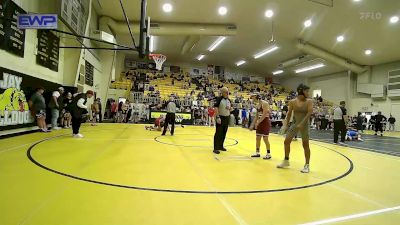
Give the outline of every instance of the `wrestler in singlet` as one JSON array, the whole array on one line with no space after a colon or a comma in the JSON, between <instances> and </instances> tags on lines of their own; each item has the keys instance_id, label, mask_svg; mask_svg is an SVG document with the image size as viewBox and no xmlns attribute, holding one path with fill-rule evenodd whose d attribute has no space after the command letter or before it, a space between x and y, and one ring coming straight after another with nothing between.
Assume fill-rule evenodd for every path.
<instances>
[{"instance_id":1,"label":"wrestler in singlet","mask_svg":"<svg viewBox=\"0 0 400 225\"><path fill-rule=\"evenodd\" d=\"M296 126L297 128L298 124L302 122L307 115L308 111L308 101L312 101L308 99L308 100L303 102L298 100L299 99L296 99L291 102L293 109L293 122L289 128L287 134L293 137L297 135L297 131L301 133L302 139L309 139L309 121L307 120L304 125L300 130L296 131Z\"/></svg>"},{"instance_id":2,"label":"wrestler in singlet","mask_svg":"<svg viewBox=\"0 0 400 225\"><path fill-rule=\"evenodd\" d=\"M261 121L257 127L256 131L256 135L259 136L269 136L269 135L271 128L271 123L270 116L268 113L268 116L262 121ZM257 109L257 113L258 119L261 119L263 115L263 104L269 104L265 101L261 100L259 105Z\"/></svg>"}]
</instances>

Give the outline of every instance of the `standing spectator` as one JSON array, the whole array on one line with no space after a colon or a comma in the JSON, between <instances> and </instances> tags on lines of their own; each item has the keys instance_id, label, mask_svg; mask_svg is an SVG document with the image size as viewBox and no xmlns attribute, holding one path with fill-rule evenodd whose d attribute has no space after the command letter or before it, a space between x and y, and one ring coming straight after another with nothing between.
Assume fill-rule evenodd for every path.
<instances>
[{"instance_id":1,"label":"standing spectator","mask_svg":"<svg viewBox=\"0 0 400 225\"><path fill-rule=\"evenodd\" d=\"M239 109L236 107L235 107L232 113L235 119L235 124L236 126L239 125Z\"/></svg>"},{"instance_id":2,"label":"standing spectator","mask_svg":"<svg viewBox=\"0 0 400 225\"><path fill-rule=\"evenodd\" d=\"M284 120L285 120L287 115L288 109L288 102L286 99L285 104L282 108L282 115L281 119Z\"/></svg>"},{"instance_id":3,"label":"standing spectator","mask_svg":"<svg viewBox=\"0 0 400 225\"><path fill-rule=\"evenodd\" d=\"M86 103L88 98L90 98L94 95L94 91L89 90L85 93L81 93L75 96L71 104L72 114L72 121L73 137L76 138L83 138L83 135L79 133L81 124L83 118L82 117L86 112L87 114L87 108L89 108L85 105Z\"/></svg>"},{"instance_id":4,"label":"standing spectator","mask_svg":"<svg viewBox=\"0 0 400 225\"><path fill-rule=\"evenodd\" d=\"M391 114L388 120L389 124L389 129L387 130L391 131L395 131L395 124L396 120Z\"/></svg>"},{"instance_id":5,"label":"standing spectator","mask_svg":"<svg viewBox=\"0 0 400 225\"><path fill-rule=\"evenodd\" d=\"M164 123L164 127L162 135L165 135L167 130L168 124L171 124L171 130L170 132L172 137L174 135L175 119L175 115L177 106L176 105L173 97L170 97L170 99L166 106L167 110L166 118Z\"/></svg>"},{"instance_id":6,"label":"standing spectator","mask_svg":"<svg viewBox=\"0 0 400 225\"><path fill-rule=\"evenodd\" d=\"M48 105L51 111L51 121L52 129L54 130L58 130L62 128L58 127L58 119L60 115L60 110L62 110L62 108L60 104L58 103L60 102L59 100L60 96L64 93L64 88L61 87L57 90L59 91L54 91L50 100L49 105Z\"/></svg>"},{"instance_id":7,"label":"standing spectator","mask_svg":"<svg viewBox=\"0 0 400 225\"><path fill-rule=\"evenodd\" d=\"M207 127L208 123L208 111L207 107L202 108L203 112L202 111L203 117L203 125L206 125Z\"/></svg>"},{"instance_id":8,"label":"standing spectator","mask_svg":"<svg viewBox=\"0 0 400 225\"><path fill-rule=\"evenodd\" d=\"M97 102L99 106L99 117L98 122L101 123L102 123L103 115L104 115L103 112L102 108L101 99L99 98L97 98Z\"/></svg>"},{"instance_id":9,"label":"standing spectator","mask_svg":"<svg viewBox=\"0 0 400 225\"><path fill-rule=\"evenodd\" d=\"M321 116L318 112L317 114L316 112L315 119L316 130L320 130L321 126Z\"/></svg>"},{"instance_id":10,"label":"standing spectator","mask_svg":"<svg viewBox=\"0 0 400 225\"><path fill-rule=\"evenodd\" d=\"M59 116L60 122L59 122L61 129L63 126L63 122L64 114L63 116L64 109L64 105L65 91L63 87L59 87L58 92L59 90L60 95L57 100L58 101L59 109Z\"/></svg>"},{"instance_id":11,"label":"standing spectator","mask_svg":"<svg viewBox=\"0 0 400 225\"><path fill-rule=\"evenodd\" d=\"M228 97L229 97L229 92L228 88L224 87L221 90L222 96L218 97L214 105L216 113L216 131L214 137L214 148L213 153L218 154L222 151L226 151L226 150L223 146L226 137L226 133L227 133L230 120L230 112L232 108L231 106L231 102Z\"/></svg>"},{"instance_id":12,"label":"standing spectator","mask_svg":"<svg viewBox=\"0 0 400 225\"><path fill-rule=\"evenodd\" d=\"M257 113L257 109L252 105L249 111L249 123L248 127L252 127L255 117Z\"/></svg>"},{"instance_id":13,"label":"standing spectator","mask_svg":"<svg viewBox=\"0 0 400 225\"><path fill-rule=\"evenodd\" d=\"M133 113L133 123L138 123L139 121L139 113L140 109L139 108L139 104L137 103L132 105Z\"/></svg>"},{"instance_id":14,"label":"standing spectator","mask_svg":"<svg viewBox=\"0 0 400 225\"><path fill-rule=\"evenodd\" d=\"M346 126L347 127L348 120L347 111L345 107L345 101L341 101L340 104L340 106L335 109L334 112L333 118L334 126L334 143L338 144L338 138L340 132L341 134L341 140L339 144L344 145L347 130Z\"/></svg>"},{"instance_id":15,"label":"standing spectator","mask_svg":"<svg viewBox=\"0 0 400 225\"><path fill-rule=\"evenodd\" d=\"M117 120L117 124L118 123L122 122L123 118L123 108L122 108L124 103L122 102L124 101L119 101L118 106Z\"/></svg>"},{"instance_id":16,"label":"standing spectator","mask_svg":"<svg viewBox=\"0 0 400 225\"><path fill-rule=\"evenodd\" d=\"M111 118L115 121L113 122L117 122L117 121L118 105L115 100L112 100L111 103Z\"/></svg>"},{"instance_id":17,"label":"standing spectator","mask_svg":"<svg viewBox=\"0 0 400 225\"><path fill-rule=\"evenodd\" d=\"M211 126L215 126L215 117L214 119L215 113L215 109L213 107L209 106L208 109L208 116L209 120L208 125Z\"/></svg>"},{"instance_id":18,"label":"standing spectator","mask_svg":"<svg viewBox=\"0 0 400 225\"><path fill-rule=\"evenodd\" d=\"M363 132L364 129L363 128L364 117L363 117L361 112L358 112L358 115L356 119L356 123L357 131L359 132Z\"/></svg>"},{"instance_id":19,"label":"standing spectator","mask_svg":"<svg viewBox=\"0 0 400 225\"><path fill-rule=\"evenodd\" d=\"M96 124L99 120L100 109L99 106L99 101L96 99L91 106L92 118L92 124L90 125L94 126L98 125Z\"/></svg>"},{"instance_id":20,"label":"standing spectator","mask_svg":"<svg viewBox=\"0 0 400 225\"><path fill-rule=\"evenodd\" d=\"M383 115L382 114L380 110L377 115L375 117L375 135L379 134L378 133L379 130L382 133L379 135L383 136L383 123L388 119Z\"/></svg>"},{"instance_id":21,"label":"standing spectator","mask_svg":"<svg viewBox=\"0 0 400 225\"><path fill-rule=\"evenodd\" d=\"M247 117L248 117L246 108L244 106L241 112L242 126L244 128L246 128L247 124Z\"/></svg>"},{"instance_id":22,"label":"standing spectator","mask_svg":"<svg viewBox=\"0 0 400 225\"><path fill-rule=\"evenodd\" d=\"M376 123L375 117L377 116L373 115L372 115L369 121L369 122L368 130L372 129L370 130L375 130L375 121Z\"/></svg>"},{"instance_id":23,"label":"standing spectator","mask_svg":"<svg viewBox=\"0 0 400 225\"><path fill-rule=\"evenodd\" d=\"M125 105L127 105L128 111L127 109L127 114L125 118L125 123L128 123L129 122L132 115L132 109L133 111L132 105L129 100L126 100Z\"/></svg>"},{"instance_id":24,"label":"standing spectator","mask_svg":"<svg viewBox=\"0 0 400 225\"><path fill-rule=\"evenodd\" d=\"M65 99L64 98L63 105L63 114L62 123L61 125L65 127L63 128L70 128L71 126L71 116L70 105L72 102L72 94L69 92L68 92Z\"/></svg>"},{"instance_id":25,"label":"standing spectator","mask_svg":"<svg viewBox=\"0 0 400 225\"><path fill-rule=\"evenodd\" d=\"M194 116L195 120L194 123L195 121L194 125L201 125L201 123L202 119L201 121L202 115L201 116L202 111L198 108L195 108L194 111Z\"/></svg>"},{"instance_id":26,"label":"standing spectator","mask_svg":"<svg viewBox=\"0 0 400 225\"><path fill-rule=\"evenodd\" d=\"M43 96L44 90L45 89L41 87L40 86L32 96L29 102L29 106L32 112L35 116L37 121L37 124L40 129L41 132L51 132L47 129L46 118L46 107L45 100Z\"/></svg>"},{"instance_id":27,"label":"standing spectator","mask_svg":"<svg viewBox=\"0 0 400 225\"><path fill-rule=\"evenodd\" d=\"M122 103L121 109L122 111L121 110L122 114L120 123L121 122L126 123L127 116L129 108L129 102L127 99L126 101Z\"/></svg>"}]
</instances>

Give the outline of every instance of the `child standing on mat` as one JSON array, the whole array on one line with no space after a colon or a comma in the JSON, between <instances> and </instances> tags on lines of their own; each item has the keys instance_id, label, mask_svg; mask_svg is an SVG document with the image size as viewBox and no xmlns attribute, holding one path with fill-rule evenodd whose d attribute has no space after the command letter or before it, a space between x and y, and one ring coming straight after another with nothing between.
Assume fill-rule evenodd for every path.
<instances>
[{"instance_id":1,"label":"child standing on mat","mask_svg":"<svg viewBox=\"0 0 400 225\"><path fill-rule=\"evenodd\" d=\"M255 118L255 124L254 129L256 129L256 153L250 157L256 158L261 157L260 152L261 138L263 138L267 151L266 156L262 158L265 160L271 159L270 148L270 144L268 139L271 128L270 113L270 107L267 101L262 100L260 95L253 95L252 98L255 104L259 104L256 106L258 112L256 117Z\"/></svg>"},{"instance_id":2,"label":"child standing on mat","mask_svg":"<svg viewBox=\"0 0 400 225\"><path fill-rule=\"evenodd\" d=\"M303 173L309 173L310 152L309 141L309 121L313 111L313 104L311 99L309 99L309 87L303 84L300 84L297 89L298 94L297 98L289 102L289 109L288 114L286 118L283 123L282 132L288 131L284 142L285 150L285 157L282 163L277 166L279 168L285 168L290 166L289 160L290 150L290 145L294 136L299 132L300 132L302 136L302 140L306 162L304 168L300 171ZM294 120L292 125L288 129L288 124L291 117L292 113L294 114Z\"/></svg>"}]
</instances>

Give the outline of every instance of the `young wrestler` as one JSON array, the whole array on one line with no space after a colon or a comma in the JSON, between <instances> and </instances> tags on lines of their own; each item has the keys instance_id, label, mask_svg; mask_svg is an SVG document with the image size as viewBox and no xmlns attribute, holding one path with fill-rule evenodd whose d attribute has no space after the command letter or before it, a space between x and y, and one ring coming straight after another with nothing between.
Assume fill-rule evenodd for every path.
<instances>
[{"instance_id":1,"label":"young wrestler","mask_svg":"<svg viewBox=\"0 0 400 225\"><path fill-rule=\"evenodd\" d=\"M285 157L282 163L277 166L279 168L285 168L290 166L289 160L290 150L290 145L293 139L298 132L300 132L302 136L302 140L306 162L304 168L300 171L303 173L309 173L310 152L309 141L309 123L310 117L313 111L313 106L312 99L308 99L309 97L309 87L303 84L300 84L297 89L298 95L296 99L290 101L288 114L283 124L282 130L285 132L287 131L287 135L284 142L285 150ZM293 124L288 128L288 124L291 117L292 113L294 114Z\"/></svg>"}]
</instances>

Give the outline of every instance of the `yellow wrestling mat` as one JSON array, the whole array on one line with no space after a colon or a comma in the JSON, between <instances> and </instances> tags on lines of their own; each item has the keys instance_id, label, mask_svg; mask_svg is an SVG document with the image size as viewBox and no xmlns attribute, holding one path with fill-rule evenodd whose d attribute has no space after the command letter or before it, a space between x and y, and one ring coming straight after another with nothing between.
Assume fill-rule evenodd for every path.
<instances>
[{"instance_id":1,"label":"yellow wrestling mat","mask_svg":"<svg viewBox=\"0 0 400 225\"><path fill-rule=\"evenodd\" d=\"M269 224L399 224L400 218L400 158L391 156L311 141L311 174L303 174L299 172L304 163L301 141L292 143L291 168L280 170L275 167L283 158L283 137L276 135L270 137L273 158L269 161L248 157L254 152L255 134L243 128L229 128L226 144L228 151L215 156L212 152L213 128L205 127L177 127L175 136L160 136L159 132L145 130L144 125L102 124L96 127L83 126L84 139L73 139L67 130L53 132L49 134L36 133L0 140L0 225L130 225L165 224L169 225L194 224L238 224L242 225ZM263 144L262 153L266 152Z\"/></svg>"}]
</instances>

